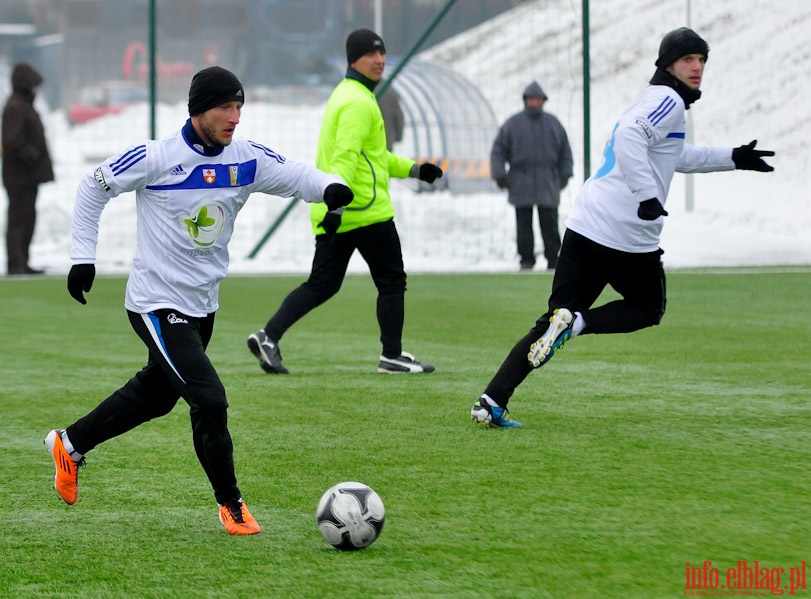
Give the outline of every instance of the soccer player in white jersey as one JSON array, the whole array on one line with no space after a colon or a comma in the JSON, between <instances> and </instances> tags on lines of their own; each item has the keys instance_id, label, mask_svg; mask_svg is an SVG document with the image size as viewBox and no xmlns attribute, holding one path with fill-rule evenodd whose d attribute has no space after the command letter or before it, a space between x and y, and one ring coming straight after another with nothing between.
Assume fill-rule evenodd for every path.
<instances>
[{"instance_id":1,"label":"soccer player in white jersey","mask_svg":"<svg viewBox=\"0 0 811 599\"><path fill-rule=\"evenodd\" d=\"M668 191L674 172L705 172L741 169L767 172L774 170L761 158L775 153L755 149L756 141L737 148L694 146L685 142L685 112L697 99L710 46L696 33L685 27L666 33L660 45L655 74L619 118L606 145L600 169L585 182L566 223L566 229L546 313L541 316L527 334L516 343L470 412L473 421L494 427L515 428L521 424L510 417L507 405L515 390L534 369L544 365L567 340L581 334L627 333L659 324L666 308L665 277L659 245ZM609 284L622 298L597 307L591 307Z\"/></svg>"},{"instance_id":2,"label":"soccer player in white jersey","mask_svg":"<svg viewBox=\"0 0 811 599\"><path fill-rule=\"evenodd\" d=\"M332 210L349 203L354 196L340 178L288 159L257 142L233 139L244 101L244 87L232 72L217 66L200 70L191 81L188 104L190 117L180 131L168 138L135 145L109 158L80 182L74 209L71 255L73 264L67 279L68 293L83 305L94 280L99 221L107 202L125 192L134 191L137 220L137 244L124 302L131 325L148 349L147 365L86 415L64 429L51 430L44 441L56 466L55 488L65 503L74 504L78 497L78 467L84 465L84 455L100 444L157 417L169 414L181 396L189 404L194 449L214 492L222 523L229 535L259 534L260 526L244 504L235 475L232 441L227 424L226 390L205 352L213 331L220 281L226 276L229 260L228 247L237 214L254 191L324 203Z\"/></svg>"}]
</instances>

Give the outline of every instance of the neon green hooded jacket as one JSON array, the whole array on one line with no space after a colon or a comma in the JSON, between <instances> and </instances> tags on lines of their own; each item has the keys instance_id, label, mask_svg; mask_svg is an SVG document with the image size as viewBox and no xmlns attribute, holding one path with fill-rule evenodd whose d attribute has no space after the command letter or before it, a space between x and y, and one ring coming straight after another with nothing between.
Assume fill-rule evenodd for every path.
<instances>
[{"instance_id":1,"label":"neon green hooded jacket","mask_svg":"<svg viewBox=\"0 0 811 599\"><path fill-rule=\"evenodd\" d=\"M394 218L394 210L389 193L389 177L407 178L415 161L393 154L387 150L384 122L374 93L358 80L345 78L334 89L327 103L321 126L316 162L316 167L323 171L340 176L354 192L354 199L344 210L338 234ZM311 204L310 214L314 235L326 232L319 225L328 211L324 203Z\"/></svg>"}]
</instances>

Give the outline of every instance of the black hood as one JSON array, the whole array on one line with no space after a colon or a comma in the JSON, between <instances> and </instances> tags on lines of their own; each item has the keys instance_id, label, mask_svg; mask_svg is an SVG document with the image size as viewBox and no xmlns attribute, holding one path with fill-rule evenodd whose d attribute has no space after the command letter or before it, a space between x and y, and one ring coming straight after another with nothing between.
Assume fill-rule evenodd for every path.
<instances>
[{"instance_id":1,"label":"black hood","mask_svg":"<svg viewBox=\"0 0 811 599\"><path fill-rule=\"evenodd\" d=\"M522 98L525 100L529 97L541 97L545 102L548 98L546 94L541 87L536 81L532 81L524 90Z\"/></svg>"},{"instance_id":2,"label":"black hood","mask_svg":"<svg viewBox=\"0 0 811 599\"><path fill-rule=\"evenodd\" d=\"M27 64L22 63L16 65L13 70L11 78L12 90L15 92L31 92L42 83L43 79L42 75L35 69L31 66Z\"/></svg>"},{"instance_id":3,"label":"black hood","mask_svg":"<svg viewBox=\"0 0 811 599\"><path fill-rule=\"evenodd\" d=\"M36 92L36 88L42 83L43 79L41 75L38 71L28 64L20 63L14 67L11 78L12 89L13 93L22 98L27 102L33 104Z\"/></svg>"}]
</instances>

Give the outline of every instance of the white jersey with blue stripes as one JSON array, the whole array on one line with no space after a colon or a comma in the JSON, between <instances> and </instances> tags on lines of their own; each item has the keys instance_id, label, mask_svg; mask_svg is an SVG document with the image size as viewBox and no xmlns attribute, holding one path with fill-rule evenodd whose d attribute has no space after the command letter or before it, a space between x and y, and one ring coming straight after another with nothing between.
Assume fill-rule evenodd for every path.
<instances>
[{"instance_id":1,"label":"white jersey with blue stripes","mask_svg":"<svg viewBox=\"0 0 811 599\"><path fill-rule=\"evenodd\" d=\"M309 202L321 202L327 185L343 180L309 166L289 160L260 144L245 140L234 140L217 155L208 155L186 138L187 127L171 137L134 146L108 159L81 181L74 208L71 258L73 263L95 263L99 221L107 201L125 192L135 191L137 223L137 246L126 288L125 307L139 314L167 308L178 310L190 316L201 317L218 310L219 283L226 276L229 261L228 244L232 236L236 216L252 193L261 192L282 197L297 197Z\"/></svg>"},{"instance_id":2,"label":"white jersey with blue stripes","mask_svg":"<svg viewBox=\"0 0 811 599\"><path fill-rule=\"evenodd\" d=\"M603 153L603 160L599 170L584 183L566 223L568 228L604 246L631 253L653 252L658 249L664 217L651 221L644 221L637 216L639 202L656 197L664 207L674 172L705 172L734 169L730 148L710 147L698 147L685 143L685 106L683 100L674 89L661 85L650 85L642 89L618 120Z\"/></svg>"}]
</instances>

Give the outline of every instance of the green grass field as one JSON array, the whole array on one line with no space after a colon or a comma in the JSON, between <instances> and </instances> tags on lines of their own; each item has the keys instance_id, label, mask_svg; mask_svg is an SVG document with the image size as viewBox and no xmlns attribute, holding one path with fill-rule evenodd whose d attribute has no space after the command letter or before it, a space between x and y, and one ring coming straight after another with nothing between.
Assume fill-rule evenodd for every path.
<instances>
[{"instance_id":1,"label":"green grass field","mask_svg":"<svg viewBox=\"0 0 811 599\"><path fill-rule=\"evenodd\" d=\"M130 328L123 308L124 278L98 278L85 307L68 297L63 278L0 279L0 406L0 514L0 596L17 598L394 597L668 598L685 595L686 567L710 561L722 576L740 560L786 570L779 587L789 584L789 570L811 558L811 384L811 273L711 273L670 273L668 311L660 326L628 335L578 337L520 387L509 406L521 430L487 430L470 423L468 410L514 342L543 311L551 281L550 275L424 275L410 276L404 348L437 365L435 374L397 377L375 374L379 348L374 289L368 276L349 276L340 294L296 325L281 342L289 377L263 374L244 343L303 277L231 277L223 283L217 324L209 352L228 390L238 478L246 502L265 530L257 537L231 538L219 523L213 495L193 452L187 406L181 401L172 413L91 451L80 475L80 500L72 507L59 502L52 488L53 466L41 443L49 429L66 426L91 409L145 363L145 349ZM343 554L326 545L316 528L313 514L320 496L332 483L356 479L374 487L386 503L387 519L381 538L367 550Z\"/></svg>"}]
</instances>

